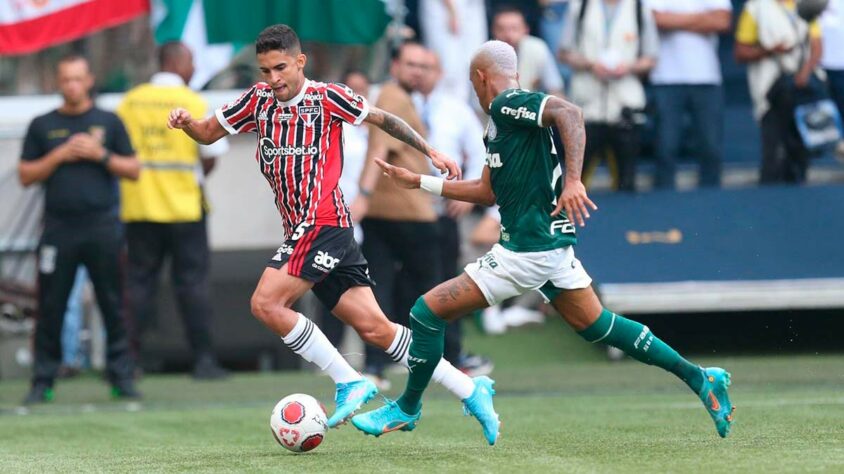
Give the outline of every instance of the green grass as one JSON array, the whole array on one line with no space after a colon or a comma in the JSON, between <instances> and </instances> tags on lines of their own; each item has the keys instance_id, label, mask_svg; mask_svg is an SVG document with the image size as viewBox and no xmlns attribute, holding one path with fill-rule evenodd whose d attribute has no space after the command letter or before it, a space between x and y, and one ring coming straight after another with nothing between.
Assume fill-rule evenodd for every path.
<instances>
[{"instance_id":1,"label":"green grass","mask_svg":"<svg viewBox=\"0 0 844 474\"><path fill-rule=\"evenodd\" d=\"M437 386L425 399L422 424L412 433L396 433L377 439L361 435L350 426L329 432L323 445L311 453L296 456L278 447L268 431L268 416L275 401L292 392L307 392L328 403L333 395L329 379L311 374L245 374L224 382L195 383L185 376L149 376L139 383L146 397L140 406L108 401L108 388L92 374L58 384L55 401L22 414L16 405L27 389L25 381L0 381L0 472L182 471L273 472L643 472L844 472L844 355L810 356L711 358L696 360L706 365L723 365L733 373L733 402L739 407L732 437L720 440L700 403L680 382L658 369L630 361L607 363L598 349L587 345L556 323L492 338L471 337L471 348L496 357L497 407L505 424L498 446L488 448L474 419L461 416L460 404ZM396 392L405 376L395 375Z\"/></svg>"}]
</instances>

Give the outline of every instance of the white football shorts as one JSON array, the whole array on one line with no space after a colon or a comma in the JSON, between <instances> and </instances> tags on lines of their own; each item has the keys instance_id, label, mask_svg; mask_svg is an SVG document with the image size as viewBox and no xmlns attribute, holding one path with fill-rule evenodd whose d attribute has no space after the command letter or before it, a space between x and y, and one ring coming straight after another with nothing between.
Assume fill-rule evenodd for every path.
<instances>
[{"instance_id":1,"label":"white football shorts","mask_svg":"<svg viewBox=\"0 0 844 474\"><path fill-rule=\"evenodd\" d=\"M572 246L540 252L513 252L496 243L489 252L474 262L467 265L464 272L478 285L490 306L498 304L505 300L533 290L541 293L546 302L550 301L562 290L582 289L589 286L592 280L576 257Z\"/></svg>"}]
</instances>

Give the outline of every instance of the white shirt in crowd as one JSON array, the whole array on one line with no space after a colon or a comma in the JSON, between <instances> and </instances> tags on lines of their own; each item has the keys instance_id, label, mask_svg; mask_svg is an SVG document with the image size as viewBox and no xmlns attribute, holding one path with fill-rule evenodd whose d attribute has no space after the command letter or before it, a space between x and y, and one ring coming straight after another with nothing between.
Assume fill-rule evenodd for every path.
<instances>
[{"instance_id":1,"label":"white shirt in crowd","mask_svg":"<svg viewBox=\"0 0 844 474\"><path fill-rule=\"evenodd\" d=\"M826 69L837 70L844 70L844 0L830 0L830 1L821 19L822 35L822 40L823 44L821 62L822 67Z\"/></svg>"},{"instance_id":2,"label":"white shirt in crowd","mask_svg":"<svg viewBox=\"0 0 844 474\"><path fill-rule=\"evenodd\" d=\"M722 84L720 63L717 55L718 41L717 34L703 34L681 30L667 31L659 30L660 54L657 63L650 76L651 82L656 85L679 84ZM654 11L691 14L715 10L732 10L731 0L646 0L647 7Z\"/></svg>"},{"instance_id":3,"label":"white shirt in crowd","mask_svg":"<svg viewBox=\"0 0 844 474\"><path fill-rule=\"evenodd\" d=\"M442 82L449 91L465 101L470 101L473 96L469 76L469 65L473 54L489 37L487 26L486 7L486 0L452 0L459 23L458 34L453 34L449 29L449 15L443 0L419 0L420 24L426 46L436 52L440 58L443 70Z\"/></svg>"},{"instance_id":4,"label":"white shirt in crowd","mask_svg":"<svg viewBox=\"0 0 844 474\"><path fill-rule=\"evenodd\" d=\"M480 178L483 171L486 150L482 140L483 134L483 126L471 107L464 101L455 95L445 92L442 88L438 88L426 97L419 93L414 93L413 98L417 111L428 131L428 141L432 146L452 159L463 169L463 179L469 180ZM432 167L431 174L441 176L440 172ZM439 205L438 212L442 211L443 206Z\"/></svg>"},{"instance_id":5,"label":"white shirt in crowd","mask_svg":"<svg viewBox=\"0 0 844 474\"><path fill-rule=\"evenodd\" d=\"M563 92L563 82L553 54L547 44L541 39L527 34L520 42L518 49L518 68L520 85L524 88L530 90L548 92Z\"/></svg>"},{"instance_id":6,"label":"white shirt in crowd","mask_svg":"<svg viewBox=\"0 0 844 474\"><path fill-rule=\"evenodd\" d=\"M366 159L368 148L369 127L365 125L357 126L347 123L343 123L343 169L338 182L347 204L352 205L359 193L359 181ZM363 243L363 233L360 225L354 225L354 239L359 243Z\"/></svg>"},{"instance_id":7,"label":"white shirt in crowd","mask_svg":"<svg viewBox=\"0 0 844 474\"><path fill-rule=\"evenodd\" d=\"M368 133L369 131L367 126L356 126L345 122L343 125L343 170L339 180L339 184L347 203L351 204L357 197L359 190L359 182L366 158L368 146Z\"/></svg>"}]
</instances>

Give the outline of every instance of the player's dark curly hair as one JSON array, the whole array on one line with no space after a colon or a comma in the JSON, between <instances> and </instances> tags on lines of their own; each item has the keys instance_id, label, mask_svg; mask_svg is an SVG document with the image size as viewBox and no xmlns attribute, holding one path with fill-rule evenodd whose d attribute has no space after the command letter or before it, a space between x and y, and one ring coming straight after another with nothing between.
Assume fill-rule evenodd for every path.
<instances>
[{"instance_id":1,"label":"player's dark curly hair","mask_svg":"<svg viewBox=\"0 0 844 474\"><path fill-rule=\"evenodd\" d=\"M256 54L260 54L275 50L284 51L289 54L294 55L301 52L301 45L298 36L294 30L287 25L283 24L277 24L265 28L258 36L256 40Z\"/></svg>"}]
</instances>

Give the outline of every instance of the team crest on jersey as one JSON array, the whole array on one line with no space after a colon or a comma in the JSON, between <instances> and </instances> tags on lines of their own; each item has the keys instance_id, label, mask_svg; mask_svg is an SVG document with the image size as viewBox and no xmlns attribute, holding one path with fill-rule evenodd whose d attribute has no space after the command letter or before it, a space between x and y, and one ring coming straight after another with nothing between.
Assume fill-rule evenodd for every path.
<instances>
[{"instance_id":1,"label":"team crest on jersey","mask_svg":"<svg viewBox=\"0 0 844 474\"><path fill-rule=\"evenodd\" d=\"M322 106L298 106L298 112L299 116L303 118L307 126L312 126L316 120L322 113Z\"/></svg>"},{"instance_id":2,"label":"team crest on jersey","mask_svg":"<svg viewBox=\"0 0 844 474\"><path fill-rule=\"evenodd\" d=\"M487 125L486 135L489 140L493 140L496 138L497 134L497 128L492 120L489 120L488 124Z\"/></svg>"}]
</instances>

